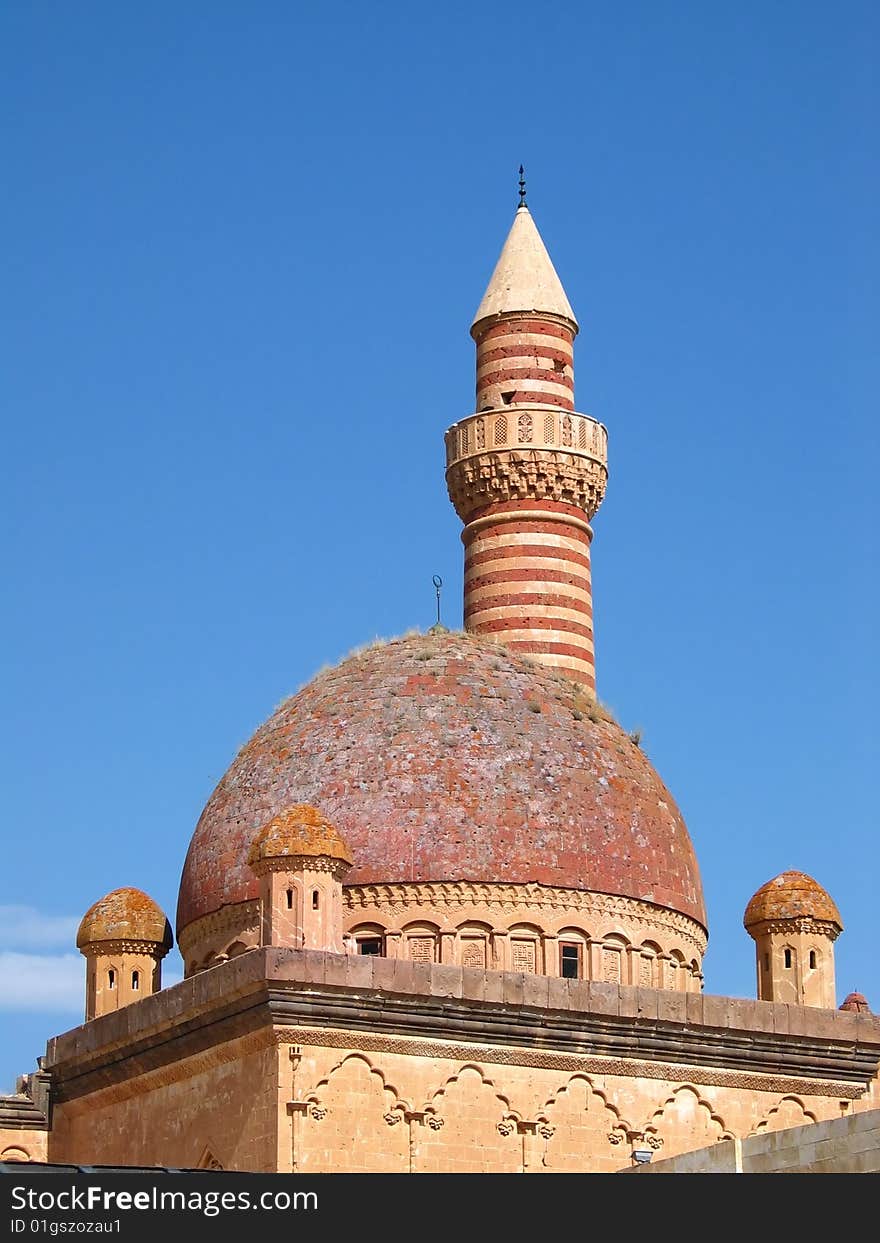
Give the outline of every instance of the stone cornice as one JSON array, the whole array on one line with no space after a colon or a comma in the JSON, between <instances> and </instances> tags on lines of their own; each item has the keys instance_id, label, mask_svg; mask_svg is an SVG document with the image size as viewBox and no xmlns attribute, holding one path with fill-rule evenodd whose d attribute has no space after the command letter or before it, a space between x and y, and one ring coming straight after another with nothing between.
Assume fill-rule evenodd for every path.
<instances>
[{"instance_id":1,"label":"stone cornice","mask_svg":"<svg viewBox=\"0 0 880 1243\"><path fill-rule=\"evenodd\" d=\"M310 951L267 949L252 952L50 1041L47 1060L56 1099L73 1099L198 1054L245 1035L274 1027L345 1030L354 1043L379 1038L438 1040L497 1048L502 1061L513 1050L676 1066L712 1068L713 1072L789 1078L850 1086L859 1095L876 1073L880 1056L880 1024L870 1016L610 985Z\"/></svg>"},{"instance_id":2,"label":"stone cornice","mask_svg":"<svg viewBox=\"0 0 880 1243\"><path fill-rule=\"evenodd\" d=\"M164 958L168 952L167 948L160 943L153 941L126 939L110 940L89 942L80 947L80 952L87 958L92 958L122 954L148 955L158 961Z\"/></svg>"},{"instance_id":3,"label":"stone cornice","mask_svg":"<svg viewBox=\"0 0 880 1243\"><path fill-rule=\"evenodd\" d=\"M309 855L290 855L264 858L250 865L256 876L267 873L280 872L293 873L299 871L324 872L329 873L336 879L340 878L348 872L351 866L348 861L327 856Z\"/></svg>"},{"instance_id":4,"label":"stone cornice","mask_svg":"<svg viewBox=\"0 0 880 1243\"><path fill-rule=\"evenodd\" d=\"M707 1066L772 1075L786 1074L839 1080L868 1079L876 1072L880 1047L862 1061L842 1044L831 1050L826 1043L802 1038L796 1042L774 1034L695 1031L663 1021L592 1015L535 1014L524 1008L478 1008L469 1001L410 999L321 995L319 1024L357 1032L414 1035L438 1034L444 1039L469 1038L495 1045L551 1049L566 1053ZM315 1019L313 1006L300 993L270 990L270 1011L276 1024Z\"/></svg>"},{"instance_id":5,"label":"stone cornice","mask_svg":"<svg viewBox=\"0 0 880 1243\"><path fill-rule=\"evenodd\" d=\"M530 311L516 310L508 310L488 314L474 320L470 329L471 336L476 340L480 337L491 327L504 322L509 322L515 325L524 320L537 320L558 324L569 330L575 337L579 331L579 326L573 316L559 314L548 310L534 310Z\"/></svg>"},{"instance_id":6,"label":"stone cornice","mask_svg":"<svg viewBox=\"0 0 880 1243\"><path fill-rule=\"evenodd\" d=\"M833 941L837 939L841 929L836 923L814 919L808 916L762 921L751 925L746 929L754 939L770 934L792 935L796 934L817 935Z\"/></svg>"},{"instance_id":7,"label":"stone cornice","mask_svg":"<svg viewBox=\"0 0 880 1243\"><path fill-rule=\"evenodd\" d=\"M572 1072L693 1083L771 1093L798 1093L844 1099L857 1099L864 1094L864 1085L817 1079L723 1069L679 1062L595 1056L560 1052L532 1047L517 1048L425 1039L358 1033L327 1028L292 1027L275 1029L275 1039L280 1044L310 1045L435 1059L441 1058Z\"/></svg>"},{"instance_id":8,"label":"stone cornice","mask_svg":"<svg viewBox=\"0 0 880 1243\"><path fill-rule=\"evenodd\" d=\"M4 1128L28 1130L48 1130L48 1118L29 1097L18 1095L0 1096L0 1128Z\"/></svg>"}]
</instances>

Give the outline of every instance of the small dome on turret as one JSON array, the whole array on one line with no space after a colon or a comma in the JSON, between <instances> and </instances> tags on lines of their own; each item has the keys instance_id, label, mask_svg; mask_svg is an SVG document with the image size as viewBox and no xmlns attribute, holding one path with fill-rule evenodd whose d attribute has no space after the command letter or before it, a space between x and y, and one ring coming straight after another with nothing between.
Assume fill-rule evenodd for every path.
<instances>
[{"instance_id":1,"label":"small dome on turret","mask_svg":"<svg viewBox=\"0 0 880 1243\"><path fill-rule=\"evenodd\" d=\"M758 889L748 904L744 916L744 926L748 930L763 922L786 920L811 919L836 925L838 932L844 927L836 905L827 892L811 877L801 871L786 871L766 883Z\"/></svg>"},{"instance_id":2,"label":"small dome on turret","mask_svg":"<svg viewBox=\"0 0 880 1243\"><path fill-rule=\"evenodd\" d=\"M171 927L163 911L147 894L137 888L125 887L111 892L91 906L80 923L76 939L76 946L82 950L87 946L110 941L137 941L160 946L166 951L174 944Z\"/></svg>"},{"instance_id":3,"label":"small dome on turret","mask_svg":"<svg viewBox=\"0 0 880 1243\"><path fill-rule=\"evenodd\" d=\"M299 856L324 857L338 860L348 865L352 864L352 854L342 835L314 806L307 804L297 804L286 809L267 823L255 836L248 857L248 862L252 867L265 860Z\"/></svg>"},{"instance_id":4,"label":"small dome on turret","mask_svg":"<svg viewBox=\"0 0 880 1243\"><path fill-rule=\"evenodd\" d=\"M871 1014L869 1005L864 995L858 992L850 992L839 1007L841 1011L864 1013Z\"/></svg>"}]
</instances>

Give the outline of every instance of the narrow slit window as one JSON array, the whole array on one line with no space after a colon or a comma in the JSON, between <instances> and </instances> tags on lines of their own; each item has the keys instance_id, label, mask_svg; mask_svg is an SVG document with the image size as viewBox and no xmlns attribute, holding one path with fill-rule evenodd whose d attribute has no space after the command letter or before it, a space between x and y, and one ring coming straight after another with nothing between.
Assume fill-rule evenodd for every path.
<instances>
[{"instance_id":1,"label":"narrow slit window","mask_svg":"<svg viewBox=\"0 0 880 1243\"><path fill-rule=\"evenodd\" d=\"M817 956L815 950L811 950L809 956L809 964L811 969L815 970L817 965Z\"/></svg>"},{"instance_id":2,"label":"narrow slit window","mask_svg":"<svg viewBox=\"0 0 880 1243\"><path fill-rule=\"evenodd\" d=\"M581 979L581 946L576 943L561 943L560 948L560 974L563 979Z\"/></svg>"},{"instance_id":3,"label":"narrow slit window","mask_svg":"<svg viewBox=\"0 0 880 1243\"><path fill-rule=\"evenodd\" d=\"M108 986L110 990L115 989L116 983L115 970L111 969L108 972Z\"/></svg>"},{"instance_id":4,"label":"narrow slit window","mask_svg":"<svg viewBox=\"0 0 880 1243\"><path fill-rule=\"evenodd\" d=\"M319 910L319 891L315 890L312 894L312 910Z\"/></svg>"},{"instance_id":5,"label":"narrow slit window","mask_svg":"<svg viewBox=\"0 0 880 1243\"><path fill-rule=\"evenodd\" d=\"M132 972L131 982L131 986L133 991L139 991L140 975L139 971L136 970Z\"/></svg>"},{"instance_id":6,"label":"narrow slit window","mask_svg":"<svg viewBox=\"0 0 880 1243\"><path fill-rule=\"evenodd\" d=\"M784 951L784 964L786 969L790 969L792 965L792 951L787 948Z\"/></svg>"},{"instance_id":7,"label":"narrow slit window","mask_svg":"<svg viewBox=\"0 0 880 1243\"><path fill-rule=\"evenodd\" d=\"M293 908L293 890L289 887L286 892L286 901L287 909L289 910Z\"/></svg>"}]
</instances>

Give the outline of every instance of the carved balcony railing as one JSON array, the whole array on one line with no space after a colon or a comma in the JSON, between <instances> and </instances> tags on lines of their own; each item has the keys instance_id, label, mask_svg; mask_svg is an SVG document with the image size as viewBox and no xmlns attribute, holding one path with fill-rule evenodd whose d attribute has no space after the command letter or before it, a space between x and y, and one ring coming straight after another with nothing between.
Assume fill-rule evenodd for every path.
<instances>
[{"instance_id":1,"label":"carved balcony railing","mask_svg":"<svg viewBox=\"0 0 880 1243\"><path fill-rule=\"evenodd\" d=\"M600 422L582 414L538 406L516 406L477 413L452 425L446 432L447 483L450 497L463 521L476 507L513 499L549 499L575 504L592 517L602 500L607 479L607 430Z\"/></svg>"}]
</instances>

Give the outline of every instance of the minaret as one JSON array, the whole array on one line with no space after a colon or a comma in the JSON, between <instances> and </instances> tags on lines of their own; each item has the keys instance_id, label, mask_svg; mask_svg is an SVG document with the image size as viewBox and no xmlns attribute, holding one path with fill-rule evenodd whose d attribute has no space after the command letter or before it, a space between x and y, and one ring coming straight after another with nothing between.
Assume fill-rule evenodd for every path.
<instances>
[{"instance_id":1,"label":"minaret","mask_svg":"<svg viewBox=\"0 0 880 1243\"><path fill-rule=\"evenodd\" d=\"M477 348L476 413L452 425L446 434L447 482L450 497L465 526L464 625L468 631L495 640L561 670L595 694L595 672L590 565L591 519L602 501L607 478L607 434L603 425L574 409L573 341L579 326L526 203L521 169L520 203L501 255L470 329Z\"/></svg>"}]
</instances>

